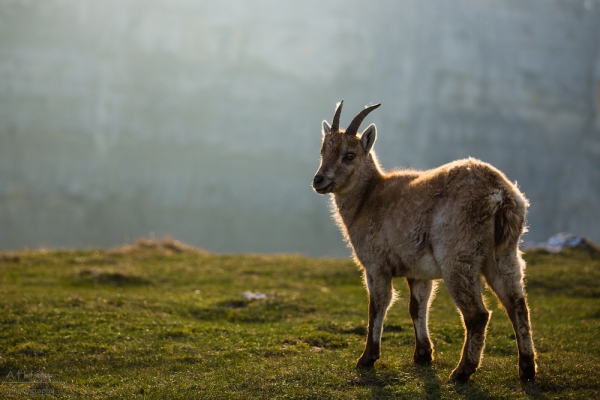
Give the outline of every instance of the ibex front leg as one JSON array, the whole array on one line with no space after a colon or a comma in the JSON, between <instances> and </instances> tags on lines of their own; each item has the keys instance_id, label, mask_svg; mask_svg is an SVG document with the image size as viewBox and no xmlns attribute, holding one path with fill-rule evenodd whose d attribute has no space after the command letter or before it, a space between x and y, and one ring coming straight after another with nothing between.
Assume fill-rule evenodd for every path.
<instances>
[{"instance_id":1,"label":"ibex front leg","mask_svg":"<svg viewBox=\"0 0 600 400\"><path fill-rule=\"evenodd\" d=\"M362 367L372 367L376 361L380 356L380 351L383 323L387 310L391 303L393 296L393 290L391 282L391 277L365 272L365 278L369 294L369 315L368 330L364 352L357 362L357 368Z\"/></svg>"},{"instance_id":2,"label":"ibex front leg","mask_svg":"<svg viewBox=\"0 0 600 400\"><path fill-rule=\"evenodd\" d=\"M414 363L425 364L430 363L433 359L433 347L429 337L428 324L428 313L430 304L432 300L432 294L434 285L432 280L419 280L406 278L410 289L410 296L409 309L413 322L415 334L415 348L413 356Z\"/></svg>"}]
</instances>

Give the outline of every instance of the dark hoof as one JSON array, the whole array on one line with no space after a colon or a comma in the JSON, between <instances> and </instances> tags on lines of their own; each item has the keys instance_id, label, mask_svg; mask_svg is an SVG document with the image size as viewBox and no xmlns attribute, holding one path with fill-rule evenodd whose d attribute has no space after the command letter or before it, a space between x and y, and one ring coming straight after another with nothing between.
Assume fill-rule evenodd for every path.
<instances>
[{"instance_id":1,"label":"dark hoof","mask_svg":"<svg viewBox=\"0 0 600 400\"><path fill-rule=\"evenodd\" d=\"M519 375L521 380L524 381L530 381L534 380L536 372L536 369L535 362L531 361L521 361L519 365Z\"/></svg>"},{"instance_id":2,"label":"dark hoof","mask_svg":"<svg viewBox=\"0 0 600 400\"><path fill-rule=\"evenodd\" d=\"M470 377L475 371L470 369L466 369L460 370L457 367L452 373L449 378L449 382L454 383L466 383L470 378Z\"/></svg>"},{"instance_id":3,"label":"dark hoof","mask_svg":"<svg viewBox=\"0 0 600 400\"><path fill-rule=\"evenodd\" d=\"M359 369L368 369L373 368L374 364L378 360L373 358L362 357L357 361L356 368Z\"/></svg>"},{"instance_id":4,"label":"dark hoof","mask_svg":"<svg viewBox=\"0 0 600 400\"><path fill-rule=\"evenodd\" d=\"M413 355L413 361L417 364L427 365L432 363L433 357L433 350L431 349L415 349L415 351Z\"/></svg>"}]
</instances>

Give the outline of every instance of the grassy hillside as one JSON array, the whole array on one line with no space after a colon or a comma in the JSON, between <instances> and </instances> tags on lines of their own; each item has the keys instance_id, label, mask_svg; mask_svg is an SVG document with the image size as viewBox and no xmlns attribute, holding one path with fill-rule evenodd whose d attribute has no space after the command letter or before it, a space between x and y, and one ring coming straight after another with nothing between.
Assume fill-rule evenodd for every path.
<instances>
[{"instance_id":1,"label":"grassy hillside","mask_svg":"<svg viewBox=\"0 0 600 400\"><path fill-rule=\"evenodd\" d=\"M312 259L299 256L211 255L171 242L144 242L112 251L33 251L0 254L0 398L23 398L24 393L36 396L44 391L58 398L341 398L596 398L600 397L600 256L595 252L571 251L557 256L538 251L527 255L528 288L539 371L536 382L523 384L518 379L516 346L508 318L487 290L488 306L493 312L482 367L465 386L449 384L446 379L459 359L464 329L443 285L433 305L430 327L437 355L431 367L414 366L411 361L414 339L407 307L407 286L402 279L394 282L402 297L390 311L385 328L382 358L372 371L356 371L353 366L363 347L367 312L367 299L359 271L350 260ZM266 294L265 299L247 299L243 292Z\"/></svg>"}]
</instances>

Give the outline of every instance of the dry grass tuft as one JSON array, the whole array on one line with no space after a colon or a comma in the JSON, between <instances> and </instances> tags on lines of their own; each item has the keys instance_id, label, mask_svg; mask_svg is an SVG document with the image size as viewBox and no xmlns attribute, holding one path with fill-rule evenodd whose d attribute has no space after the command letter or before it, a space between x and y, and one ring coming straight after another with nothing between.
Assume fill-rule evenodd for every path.
<instances>
[{"instance_id":1,"label":"dry grass tuft","mask_svg":"<svg viewBox=\"0 0 600 400\"><path fill-rule=\"evenodd\" d=\"M128 254L140 252L149 252L169 254L179 253L198 254L208 254L208 252L174 239L169 236L165 236L158 240L150 238L141 238L132 244L114 248L108 251L109 254Z\"/></svg>"}]
</instances>

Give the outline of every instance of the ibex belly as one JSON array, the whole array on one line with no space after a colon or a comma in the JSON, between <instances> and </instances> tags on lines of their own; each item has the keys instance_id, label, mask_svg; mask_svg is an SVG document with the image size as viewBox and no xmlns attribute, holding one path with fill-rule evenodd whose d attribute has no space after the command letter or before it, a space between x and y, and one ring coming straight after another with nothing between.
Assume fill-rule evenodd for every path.
<instances>
[{"instance_id":1,"label":"ibex belly","mask_svg":"<svg viewBox=\"0 0 600 400\"><path fill-rule=\"evenodd\" d=\"M403 277L421 280L426 280L441 279L442 277L441 271L432 254L428 252L424 252L420 256L413 259L407 260L400 265L396 267L394 276L399 277Z\"/></svg>"}]
</instances>

